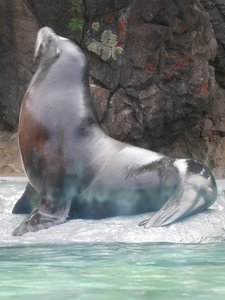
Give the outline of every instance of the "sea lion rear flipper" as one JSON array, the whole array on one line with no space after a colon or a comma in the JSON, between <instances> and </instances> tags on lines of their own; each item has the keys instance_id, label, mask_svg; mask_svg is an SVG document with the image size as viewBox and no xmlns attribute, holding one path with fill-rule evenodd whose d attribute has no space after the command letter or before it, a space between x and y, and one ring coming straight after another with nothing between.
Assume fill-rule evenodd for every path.
<instances>
[{"instance_id":1,"label":"sea lion rear flipper","mask_svg":"<svg viewBox=\"0 0 225 300\"><path fill-rule=\"evenodd\" d=\"M204 188L200 189L193 185L185 188L181 189L166 202L159 211L155 213L152 217L139 223L139 226L144 226L145 228L165 226L170 224L178 220L202 211L209 207L209 203L208 199L212 199L209 194L214 191L208 190Z\"/></svg>"},{"instance_id":2,"label":"sea lion rear flipper","mask_svg":"<svg viewBox=\"0 0 225 300\"><path fill-rule=\"evenodd\" d=\"M12 210L12 213L15 214L27 214L31 213L34 208L35 207L39 197L39 195L36 190L32 187L32 185L28 182L24 192L22 195L15 204Z\"/></svg>"}]
</instances>

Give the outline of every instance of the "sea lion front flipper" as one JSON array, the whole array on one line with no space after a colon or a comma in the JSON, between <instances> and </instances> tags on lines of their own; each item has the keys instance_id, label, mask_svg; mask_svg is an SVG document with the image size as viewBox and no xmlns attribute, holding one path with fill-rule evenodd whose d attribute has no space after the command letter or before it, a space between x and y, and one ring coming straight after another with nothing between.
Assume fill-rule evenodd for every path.
<instances>
[{"instance_id":1,"label":"sea lion front flipper","mask_svg":"<svg viewBox=\"0 0 225 300\"><path fill-rule=\"evenodd\" d=\"M210 205L209 199L213 198L209 195L215 191L208 189L203 187L199 189L199 187L192 185L188 185L184 188L182 188L178 191L165 203L159 211L154 214L150 219L144 220L139 223L139 226L144 226L144 228L156 227L165 226L170 224L178 220L202 211L208 208Z\"/></svg>"},{"instance_id":2,"label":"sea lion front flipper","mask_svg":"<svg viewBox=\"0 0 225 300\"><path fill-rule=\"evenodd\" d=\"M32 212L37 203L39 198L39 194L38 193L32 186L32 185L28 182L24 192L20 198L18 199L13 208L12 211L13 214L28 214Z\"/></svg>"},{"instance_id":3,"label":"sea lion front flipper","mask_svg":"<svg viewBox=\"0 0 225 300\"><path fill-rule=\"evenodd\" d=\"M12 235L17 236L22 235L27 232L32 231L37 231L42 229L46 229L52 226L61 224L65 222L68 216L69 211L70 209L71 203L72 202L68 201L62 204L53 212L50 213L45 207L40 207L33 210L31 214L25 218L21 224L13 231Z\"/></svg>"},{"instance_id":4,"label":"sea lion front flipper","mask_svg":"<svg viewBox=\"0 0 225 300\"><path fill-rule=\"evenodd\" d=\"M27 232L33 231L37 231L42 229L46 229L52 226L61 224L65 222L68 216L69 211L71 206L71 200L66 200L59 203L58 201L56 206L54 202L55 201L46 201L46 199L45 198L45 202L41 202L41 204L39 208L34 209L30 215L26 217L20 225L13 231L12 235L14 236L18 236L22 235ZM53 204L52 206L50 205Z\"/></svg>"}]
</instances>

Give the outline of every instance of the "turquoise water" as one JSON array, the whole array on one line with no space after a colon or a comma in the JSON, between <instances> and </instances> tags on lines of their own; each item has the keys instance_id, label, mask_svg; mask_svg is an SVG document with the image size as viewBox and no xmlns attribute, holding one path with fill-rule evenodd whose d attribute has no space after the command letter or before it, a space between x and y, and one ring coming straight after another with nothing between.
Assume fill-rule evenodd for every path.
<instances>
[{"instance_id":1,"label":"turquoise water","mask_svg":"<svg viewBox=\"0 0 225 300\"><path fill-rule=\"evenodd\" d=\"M0 299L30 299L44 299L64 300L71 299L94 300L109 299L122 300L143 299L210 299L225 299L225 243L205 245L145 244L84 244L40 246L0 247Z\"/></svg>"}]
</instances>

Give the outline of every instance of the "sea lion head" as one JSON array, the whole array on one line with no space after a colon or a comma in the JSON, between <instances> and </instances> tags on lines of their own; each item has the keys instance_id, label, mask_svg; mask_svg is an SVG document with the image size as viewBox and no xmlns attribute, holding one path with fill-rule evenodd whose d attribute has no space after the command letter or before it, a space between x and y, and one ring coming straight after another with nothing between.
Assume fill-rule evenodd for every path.
<instances>
[{"instance_id":1,"label":"sea lion head","mask_svg":"<svg viewBox=\"0 0 225 300\"><path fill-rule=\"evenodd\" d=\"M45 60L56 59L60 54L60 46L58 42L59 36L55 34L55 33L51 28L47 27L42 27L38 32L36 40L34 56L34 61L39 55L43 61L44 58Z\"/></svg>"},{"instance_id":2,"label":"sea lion head","mask_svg":"<svg viewBox=\"0 0 225 300\"><path fill-rule=\"evenodd\" d=\"M36 40L34 55L34 60L39 56L41 65L46 67L52 64L57 61L60 57L66 57L67 62L69 63L71 68L74 66L78 73L86 73L87 69L87 62L86 58L84 54L79 47L68 39L57 35L51 28L47 27L42 27L38 32ZM69 69L69 67L66 68Z\"/></svg>"}]
</instances>

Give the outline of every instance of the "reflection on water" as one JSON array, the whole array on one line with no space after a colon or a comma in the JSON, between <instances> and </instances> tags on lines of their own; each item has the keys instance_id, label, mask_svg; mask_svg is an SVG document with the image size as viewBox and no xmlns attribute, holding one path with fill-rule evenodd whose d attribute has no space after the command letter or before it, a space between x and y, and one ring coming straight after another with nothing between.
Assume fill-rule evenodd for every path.
<instances>
[{"instance_id":1,"label":"reflection on water","mask_svg":"<svg viewBox=\"0 0 225 300\"><path fill-rule=\"evenodd\" d=\"M0 299L54 299L83 299L87 300L100 299L113 299L117 300L132 299L177 299L225 299L225 244L195 245L153 244L91 244L57 245L53 246L5 247L0 248Z\"/></svg>"}]
</instances>

